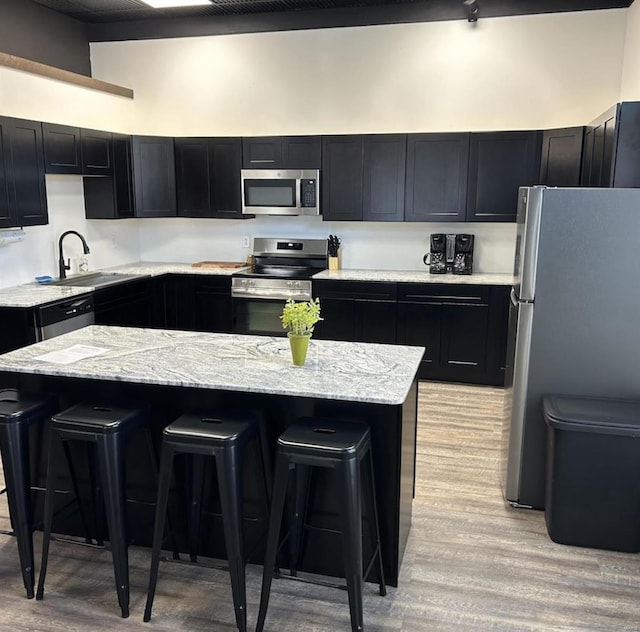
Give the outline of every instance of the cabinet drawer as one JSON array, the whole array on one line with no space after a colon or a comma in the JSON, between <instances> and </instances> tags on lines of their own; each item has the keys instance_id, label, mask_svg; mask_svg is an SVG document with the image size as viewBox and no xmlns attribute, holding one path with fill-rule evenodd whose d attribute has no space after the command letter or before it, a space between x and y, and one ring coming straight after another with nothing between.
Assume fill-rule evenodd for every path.
<instances>
[{"instance_id":1,"label":"cabinet drawer","mask_svg":"<svg viewBox=\"0 0 640 632\"><path fill-rule=\"evenodd\" d=\"M195 276L195 290L196 294L219 294L231 296L231 278L224 276L203 276Z\"/></svg>"},{"instance_id":2,"label":"cabinet drawer","mask_svg":"<svg viewBox=\"0 0 640 632\"><path fill-rule=\"evenodd\" d=\"M485 305L489 303L490 286L447 284L400 283L398 287L398 301L403 302L435 303L439 304L450 303L460 303Z\"/></svg>"},{"instance_id":3,"label":"cabinet drawer","mask_svg":"<svg viewBox=\"0 0 640 632\"><path fill-rule=\"evenodd\" d=\"M353 300L390 301L396 301L397 297L397 284L392 282L371 282L349 281L331 281L319 280L313 282L313 288L314 296L336 299Z\"/></svg>"}]
</instances>

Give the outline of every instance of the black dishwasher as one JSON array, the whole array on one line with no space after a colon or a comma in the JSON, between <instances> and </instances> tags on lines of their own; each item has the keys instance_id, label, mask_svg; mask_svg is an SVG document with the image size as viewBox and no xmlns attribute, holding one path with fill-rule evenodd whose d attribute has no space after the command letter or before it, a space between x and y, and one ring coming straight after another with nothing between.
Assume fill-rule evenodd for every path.
<instances>
[{"instance_id":1,"label":"black dishwasher","mask_svg":"<svg viewBox=\"0 0 640 632\"><path fill-rule=\"evenodd\" d=\"M84 295L44 305L36 309L37 337L39 341L48 339L89 325L94 324L94 306L93 295Z\"/></svg>"}]
</instances>

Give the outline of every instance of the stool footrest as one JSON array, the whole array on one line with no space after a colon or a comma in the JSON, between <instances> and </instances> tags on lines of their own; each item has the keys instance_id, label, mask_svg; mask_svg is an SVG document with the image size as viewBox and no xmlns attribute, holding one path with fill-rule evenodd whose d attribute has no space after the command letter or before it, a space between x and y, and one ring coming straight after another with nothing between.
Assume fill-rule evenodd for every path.
<instances>
[{"instance_id":1,"label":"stool footrest","mask_svg":"<svg viewBox=\"0 0 640 632\"><path fill-rule=\"evenodd\" d=\"M209 568L229 572L229 564L222 561L212 561L208 560L202 561L202 558L199 557L197 562L189 561L191 560L170 558L166 556L161 556L159 560L166 562L182 565Z\"/></svg>"},{"instance_id":2,"label":"stool footrest","mask_svg":"<svg viewBox=\"0 0 640 632\"><path fill-rule=\"evenodd\" d=\"M326 580L317 579L306 577L302 577L298 575L285 575L281 573L279 574L275 575L278 579L282 579L296 581L309 584L320 585L326 587L338 589L345 591L347 591L347 585L333 582Z\"/></svg>"}]
</instances>

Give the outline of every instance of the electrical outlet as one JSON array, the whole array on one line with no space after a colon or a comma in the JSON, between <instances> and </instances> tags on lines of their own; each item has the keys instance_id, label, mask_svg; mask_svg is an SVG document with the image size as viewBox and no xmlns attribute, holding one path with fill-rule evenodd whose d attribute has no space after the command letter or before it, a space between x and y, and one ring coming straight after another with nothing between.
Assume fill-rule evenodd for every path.
<instances>
[{"instance_id":1,"label":"electrical outlet","mask_svg":"<svg viewBox=\"0 0 640 632\"><path fill-rule=\"evenodd\" d=\"M249 248L250 246L250 238L247 236L243 236L242 241L242 246L245 248Z\"/></svg>"}]
</instances>

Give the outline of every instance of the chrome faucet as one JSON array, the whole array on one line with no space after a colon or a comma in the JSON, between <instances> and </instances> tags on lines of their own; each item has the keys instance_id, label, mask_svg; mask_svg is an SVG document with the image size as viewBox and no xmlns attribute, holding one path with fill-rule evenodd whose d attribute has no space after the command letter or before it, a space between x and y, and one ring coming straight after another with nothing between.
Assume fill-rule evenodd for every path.
<instances>
[{"instance_id":1,"label":"chrome faucet","mask_svg":"<svg viewBox=\"0 0 640 632\"><path fill-rule=\"evenodd\" d=\"M70 262L70 258L68 264L65 263L63 252L63 241L64 237L70 234L73 234L78 236L82 242L83 246L83 250L85 255L90 253L90 250L86 241L84 237L78 232L73 230L63 232L59 239L59 278L62 279L66 278L66 271L71 269Z\"/></svg>"}]
</instances>

